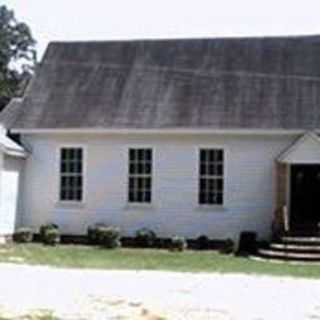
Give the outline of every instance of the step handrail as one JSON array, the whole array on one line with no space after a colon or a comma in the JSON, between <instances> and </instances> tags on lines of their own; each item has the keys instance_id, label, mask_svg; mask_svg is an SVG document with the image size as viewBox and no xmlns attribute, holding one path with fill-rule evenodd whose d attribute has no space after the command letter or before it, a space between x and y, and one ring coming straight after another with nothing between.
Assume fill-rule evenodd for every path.
<instances>
[{"instance_id":1,"label":"step handrail","mask_svg":"<svg viewBox=\"0 0 320 320\"><path fill-rule=\"evenodd\" d=\"M283 224L284 232L287 233L290 231L290 220L287 207L285 204L282 208L282 214Z\"/></svg>"},{"instance_id":2,"label":"step handrail","mask_svg":"<svg viewBox=\"0 0 320 320\"><path fill-rule=\"evenodd\" d=\"M276 237L282 236L289 233L290 229L290 220L287 207L288 206L284 205L279 207L278 208L275 212L275 215L272 224L272 228L273 236Z\"/></svg>"}]
</instances>

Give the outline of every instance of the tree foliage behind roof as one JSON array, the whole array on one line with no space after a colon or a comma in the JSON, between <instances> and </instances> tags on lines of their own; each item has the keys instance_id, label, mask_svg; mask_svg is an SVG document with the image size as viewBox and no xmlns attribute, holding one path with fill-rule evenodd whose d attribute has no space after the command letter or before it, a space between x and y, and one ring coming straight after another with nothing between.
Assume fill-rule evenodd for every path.
<instances>
[{"instance_id":1,"label":"tree foliage behind roof","mask_svg":"<svg viewBox=\"0 0 320 320\"><path fill-rule=\"evenodd\" d=\"M36 62L36 54L35 45L36 43L32 36L30 29L27 24L17 21L13 11L2 5L0 8L0 111L12 97L16 95L21 95L21 86L25 86L27 79L29 79L31 75Z\"/></svg>"}]
</instances>

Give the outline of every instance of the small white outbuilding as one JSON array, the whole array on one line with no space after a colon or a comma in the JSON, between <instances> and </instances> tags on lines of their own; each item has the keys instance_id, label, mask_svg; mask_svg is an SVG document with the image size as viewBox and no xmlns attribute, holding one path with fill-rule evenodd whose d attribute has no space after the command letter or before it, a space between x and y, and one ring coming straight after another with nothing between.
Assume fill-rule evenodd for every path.
<instances>
[{"instance_id":1,"label":"small white outbuilding","mask_svg":"<svg viewBox=\"0 0 320 320\"><path fill-rule=\"evenodd\" d=\"M19 196L20 185L22 180L24 159L26 158L26 153L22 147L12 140L6 135L6 131L0 124L0 241L2 242L11 237L21 218L19 213L21 206L21 196Z\"/></svg>"}]
</instances>

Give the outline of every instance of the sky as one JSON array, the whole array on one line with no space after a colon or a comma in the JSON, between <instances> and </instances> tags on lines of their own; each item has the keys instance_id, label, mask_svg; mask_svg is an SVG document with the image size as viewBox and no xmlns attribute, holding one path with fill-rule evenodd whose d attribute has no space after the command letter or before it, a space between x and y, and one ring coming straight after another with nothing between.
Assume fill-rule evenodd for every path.
<instances>
[{"instance_id":1,"label":"sky","mask_svg":"<svg viewBox=\"0 0 320 320\"><path fill-rule=\"evenodd\" d=\"M97 40L163 38L220 37L291 35L320 34L320 0L314 0L253 0L160 0L156 1L146 0L30 0L0 0L0 5L5 4L9 8L14 10L18 20L25 22L30 26L34 37L37 41L38 56L40 59L46 47L50 41Z\"/></svg>"}]
</instances>

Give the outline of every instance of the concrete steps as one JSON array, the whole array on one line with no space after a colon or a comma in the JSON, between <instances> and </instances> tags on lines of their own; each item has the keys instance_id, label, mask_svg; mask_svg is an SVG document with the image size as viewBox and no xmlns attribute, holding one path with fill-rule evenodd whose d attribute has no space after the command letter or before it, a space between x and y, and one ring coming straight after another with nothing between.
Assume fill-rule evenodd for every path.
<instances>
[{"instance_id":1,"label":"concrete steps","mask_svg":"<svg viewBox=\"0 0 320 320\"><path fill-rule=\"evenodd\" d=\"M312 245L296 244L276 243L271 243L269 247L272 250L290 252L300 252L304 253L308 252L315 253L319 253L320 255L320 246Z\"/></svg>"},{"instance_id":2,"label":"concrete steps","mask_svg":"<svg viewBox=\"0 0 320 320\"><path fill-rule=\"evenodd\" d=\"M320 262L320 237L292 236L281 237L278 242L271 242L267 247L258 249L257 255L265 259L275 260L292 261L316 261Z\"/></svg>"},{"instance_id":3,"label":"concrete steps","mask_svg":"<svg viewBox=\"0 0 320 320\"><path fill-rule=\"evenodd\" d=\"M310 237L300 236L302 237L294 236L285 236L280 239L282 243L291 244L303 245L316 246L320 246L320 237Z\"/></svg>"}]
</instances>

